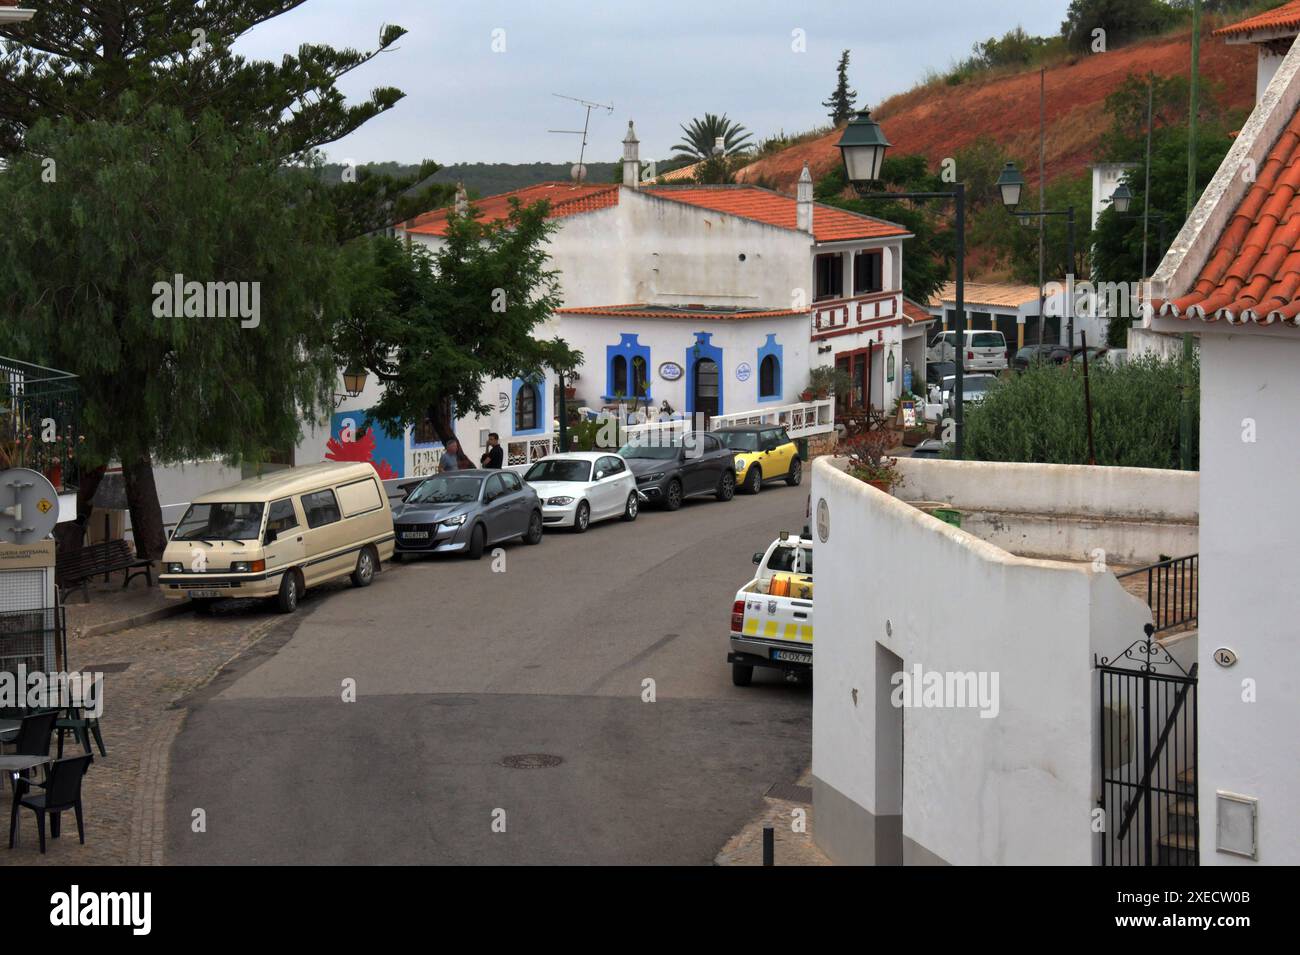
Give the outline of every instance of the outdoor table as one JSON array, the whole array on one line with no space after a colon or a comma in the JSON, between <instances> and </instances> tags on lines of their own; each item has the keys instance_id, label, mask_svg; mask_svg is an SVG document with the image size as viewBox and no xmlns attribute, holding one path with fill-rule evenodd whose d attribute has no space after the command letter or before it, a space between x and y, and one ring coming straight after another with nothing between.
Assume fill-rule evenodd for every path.
<instances>
[{"instance_id":1,"label":"outdoor table","mask_svg":"<svg viewBox=\"0 0 1300 955\"><path fill-rule=\"evenodd\" d=\"M10 734L16 734L21 726L21 720L4 719L0 719L0 738L6 737Z\"/></svg>"},{"instance_id":2,"label":"outdoor table","mask_svg":"<svg viewBox=\"0 0 1300 955\"><path fill-rule=\"evenodd\" d=\"M35 768L49 763L53 761L51 756L25 755L0 755L0 780L7 778L10 774ZM15 801L18 797L18 787L12 783L15 794Z\"/></svg>"}]
</instances>

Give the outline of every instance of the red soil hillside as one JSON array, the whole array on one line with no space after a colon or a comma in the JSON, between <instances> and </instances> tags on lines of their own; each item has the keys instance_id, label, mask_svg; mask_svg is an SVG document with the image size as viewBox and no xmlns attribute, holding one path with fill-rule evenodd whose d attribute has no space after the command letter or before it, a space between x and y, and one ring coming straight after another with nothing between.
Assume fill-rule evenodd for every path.
<instances>
[{"instance_id":1,"label":"red soil hillside","mask_svg":"<svg viewBox=\"0 0 1300 955\"><path fill-rule=\"evenodd\" d=\"M1022 170L1029 181L1037 182L1039 102L1039 72L1035 70L952 86L935 84L892 97L873 111L893 145L892 154L924 154L933 166L986 133L1016 156L1034 160ZM1081 56L1073 63L1064 62L1046 70L1046 164L1048 180L1084 169L1100 155L1100 144L1110 125L1103 101L1131 74L1188 75L1191 30L1135 44L1103 54ZM1248 44L1230 46L1210 36L1206 28L1201 47L1201 72L1217 89L1218 104L1226 110L1248 112L1255 99L1255 47ZM840 165L837 130L821 138L786 149L743 168L736 177L741 181L766 181L782 191L792 192L804 161L808 163L815 180Z\"/></svg>"}]
</instances>

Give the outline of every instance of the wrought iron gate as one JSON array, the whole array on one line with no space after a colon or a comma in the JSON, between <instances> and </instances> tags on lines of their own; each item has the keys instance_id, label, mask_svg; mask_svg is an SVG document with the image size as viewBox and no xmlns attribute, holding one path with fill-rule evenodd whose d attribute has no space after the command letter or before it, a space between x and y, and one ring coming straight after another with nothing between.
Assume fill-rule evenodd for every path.
<instances>
[{"instance_id":1,"label":"wrought iron gate","mask_svg":"<svg viewBox=\"0 0 1300 955\"><path fill-rule=\"evenodd\" d=\"M1197 664L1187 673L1154 638L1154 626L1146 625L1146 634L1114 659L1096 659L1100 708L1101 809L1105 828L1100 832L1102 865L1198 865L1199 812L1197 782Z\"/></svg>"}]
</instances>

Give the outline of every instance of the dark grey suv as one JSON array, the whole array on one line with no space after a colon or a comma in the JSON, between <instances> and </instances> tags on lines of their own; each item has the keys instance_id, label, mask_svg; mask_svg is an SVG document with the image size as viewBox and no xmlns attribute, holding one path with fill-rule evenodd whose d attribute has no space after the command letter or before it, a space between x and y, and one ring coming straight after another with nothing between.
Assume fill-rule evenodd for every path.
<instances>
[{"instance_id":1,"label":"dark grey suv","mask_svg":"<svg viewBox=\"0 0 1300 955\"><path fill-rule=\"evenodd\" d=\"M715 436L701 432L690 432L655 442L635 442L624 446L619 451L636 477L638 490L649 502L661 505L668 510L677 510L685 498L697 495L712 494L719 500L728 501L734 497L736 485L733 455Z\"/></svg>"}]
</instances>

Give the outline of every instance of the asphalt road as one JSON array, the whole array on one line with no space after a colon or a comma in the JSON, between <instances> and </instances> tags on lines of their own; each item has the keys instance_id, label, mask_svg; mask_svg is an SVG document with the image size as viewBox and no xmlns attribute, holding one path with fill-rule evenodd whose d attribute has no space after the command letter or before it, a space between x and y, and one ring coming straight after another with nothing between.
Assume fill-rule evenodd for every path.
<instances>
[{"instance_id":1,"label":"asphalt road","mask_svg":"<svg viewBox=\"0 0 1300 955\"><path fill-rule=\"evenodd\" d=\"M734 688L725 659L731 598L753 570L752 557L782 529L797 531L804 523L807 489L772 485L756 497L738 496L730 503L693 499L675 514L644 509L636 522L596 524L584 535L550 531L540 545L506 544L499 560L433 557L387 566L368 589L335 587L308 595L293 619L189 700L187 723L172 748L166 858L169 863L709 863L723 843L762 807L762 794L774 782L793 782L810 759L811 689L759 671L751 688ZM556 766L511 768L507 757L538 754L561 758ZM204 809L206 832L191 831L195 808ZM645 679L654 680L655 702L642 701ZM355 681L355 703L342 700L347 680Z\"/></svg>"}]
</instances>

